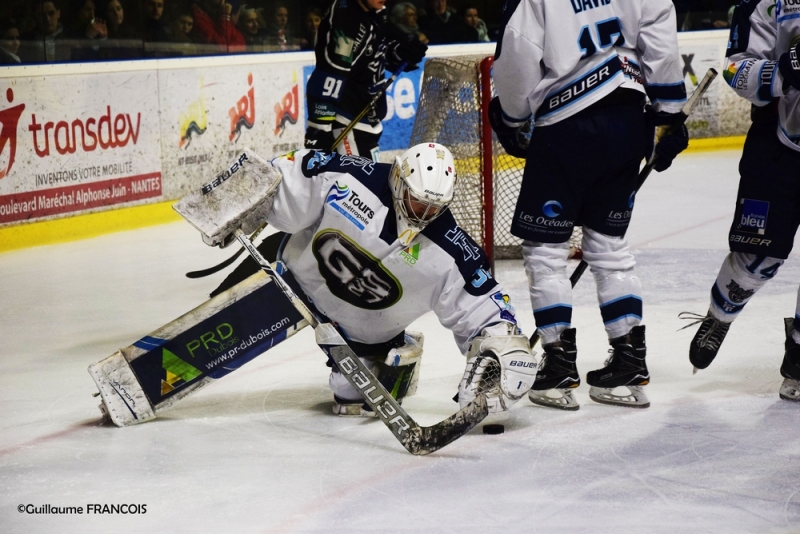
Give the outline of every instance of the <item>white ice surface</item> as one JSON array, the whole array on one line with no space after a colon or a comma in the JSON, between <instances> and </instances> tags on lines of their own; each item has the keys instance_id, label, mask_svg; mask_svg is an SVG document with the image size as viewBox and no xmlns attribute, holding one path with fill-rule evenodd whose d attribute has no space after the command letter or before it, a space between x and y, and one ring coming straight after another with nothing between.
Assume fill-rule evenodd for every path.
<instances>
[{"instance_id":1,"label":"white ice surface","mask_svg":"<svg viewBox=\"0 0 800 534\"><path fill-rule=\"evenodd\" d=\"M800 406L778 399L783 342L782 318L793 314L800 273L796 252L740 315L712 367L693 376L687 354L695 328L679 331L679 311L706 312L710 286L724 257L738 178L736 152L681 156L667 173L653 174L639 195L629 236L644 288L651 408L639 411L592 403L583 384L576 394L582 409L570 413L534 406L525 399L494 421L505 423L505 434L487 437L478 429L429 457L411 457L380 422L330 416L325 362L309 329L183 402L154 422L127 428L99 426L95 387L85 368L198 305L226 274L191 281L182 274L220 262L231 252L207 248L189 224L177 223L76 242L0 254L0 532L27 533L173 532L178 533L381 532L481 533L500 532L782 533L800 531ZM429 313L411 326L427 335L419 393L405 402L408 413L427 426L455 412L454 395L464 364L450 336ZM589 273L576 287L574 323L578 330L580 373L602 366L608 350ZM51 515L18 513L19 504L84 507L88 504L146 504L144 515ZM520 261L501 262L498 277L512 297L522 327L530 334L534 325Z\"/></svg>"}]
</instances>

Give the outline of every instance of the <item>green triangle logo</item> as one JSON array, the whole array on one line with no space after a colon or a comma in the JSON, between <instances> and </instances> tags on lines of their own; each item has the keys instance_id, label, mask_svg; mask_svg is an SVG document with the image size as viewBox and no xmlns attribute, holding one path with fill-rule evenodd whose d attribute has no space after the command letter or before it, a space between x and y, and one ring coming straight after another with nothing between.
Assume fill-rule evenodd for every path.
<instances>
[{"instance_id":1,"label":"green triangle logo","mask_svg":"<svg viewBox=\"0 0 800 534\"><path fill-rule=\"evenodd\" d=\"M202 374L198 369L178 357L168 349L163 348L162 366L167 372L168 382L171 386L180 379L187 383Z\"/></svg>"}]
</instances>

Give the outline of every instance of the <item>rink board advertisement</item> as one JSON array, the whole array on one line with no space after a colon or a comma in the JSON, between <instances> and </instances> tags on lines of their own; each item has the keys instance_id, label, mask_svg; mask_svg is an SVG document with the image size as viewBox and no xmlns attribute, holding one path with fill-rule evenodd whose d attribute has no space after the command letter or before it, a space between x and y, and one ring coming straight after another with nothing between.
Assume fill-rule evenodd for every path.
<instances>
[{"instance_id":1,"label":"rink board advertisement","mask_svg":"<svg viewBox=\"0 0 800 534\"><path fill-rule=\"evenodd\" d=\"M163 172L169 179L164 192L166 198L180 198L215 176L217 170L223 168L246 146L268 159L302 147L305 129L304 95L301 63L289 63L273 69L261 65L222 67L211 69L173 69L160 71L158 80L161 112L161 143Z\"/></svg>"},{"instance_id":2,"label":"rink board advertisement","mask_svg":"<svg viewBox=\"0 0 800 534\"><path fill-rule=\"evenodd\" d=\"M102 65L86 64L80 70L69 65L45 65L37 68L35 77L22 67L5 68L10 75L0 79L0 225L11 224L111 208L134 202L175 200L200 187L228 163L241 148L249 147L267 159L302 147L306 124L305 85L313 67L313 54L307 53L244 56L116 63L114 68L132 71L98 73ZM714 83L687 124L693 138L744 135L749 127L749 105L719 80ZM407 148L417 111L422 70L401 74L387 90L388 113L381 142L384 159ZM690 94L709 67L721 69L727 41L726 31L679 33L680 51L687 90ZM492 45L440 47L452 55L491 54ZM437 54L438 47L430 48L429 57Z\"/></svg>"},{"instance_id":3,"label":"rink board advertisement","mask_svg":"<svg viewBox=\"0 0 800 534\"><path fill-rule=\"evenodd\" d=\"M303 319L275 283L266 283L244 297L203 319L171 339L162 339L155 335L147 336L134 343L134 347L148 351L132 360L130 364L151 404L156 406L205 377L217 379L235 370L270 348L286 339Z\"/></svg>"},{"instance_id":4,"label":"rink board advertisement","mask_svg":"<svg viewBox=\"0 0 800 534\"><path fill-rule=\"evenodd\" d=\"M13 78L0 81L0 125L0 223L9 223L106 207L162 196L162 190L158 122L157 76L155 72L143 72L109 74L105 76L65 75L54 77Z\"/></svg>"}]
</instances>

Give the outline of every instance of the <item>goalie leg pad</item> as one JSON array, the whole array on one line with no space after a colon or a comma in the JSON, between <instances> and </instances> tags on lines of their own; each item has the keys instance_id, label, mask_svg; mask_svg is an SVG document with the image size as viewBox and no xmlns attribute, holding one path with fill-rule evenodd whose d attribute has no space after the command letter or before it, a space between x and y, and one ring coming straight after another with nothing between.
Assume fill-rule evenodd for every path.
<instances>
[{"instance_id":1,"label":"goalie leg pad","mask_svg":"<svg viewBox=\"0 0 800 534\"><path fill-rule=\"evenodd\" d=\"M244 232L249 234L256 230L269 214L282 177L281 173L269 163L261 158L250 149L244 149L230 166L200 190L188 195L175 204L173 208L200 232L206 244L223 248L235 240L232 235L239 227Z\"/></svg>"},{"instance_id":2,"label":"goalie leg pad","mask_svg":"<svg viewBox=\"0 0 800 534\"><path fill-rule=\"evenodd\" d=\"M392 396L400 403L405 398L416 393L423 350L424 337L421 333L406 331L404 335L404 344L399 347L390 349L386 357L359 357L363 362ZM334 366L328 382L334 395L333 413L337 415L350 416L375 417L376 415L362 400L360 394Z\"/></svg>"},{"instance_id":3,"label":"goalie leg pad","mask_svg":"<svg viewBox=\"0 0 800 534\"><path fill-rule=\"evenodd\" d=\"M100 409L116 426L123 427L151 420L156 417L155 413L128 362L120 350L112 355L100 361L89 366L88 370L99 390L102 402Z\"/></svg>"}]
</instances>

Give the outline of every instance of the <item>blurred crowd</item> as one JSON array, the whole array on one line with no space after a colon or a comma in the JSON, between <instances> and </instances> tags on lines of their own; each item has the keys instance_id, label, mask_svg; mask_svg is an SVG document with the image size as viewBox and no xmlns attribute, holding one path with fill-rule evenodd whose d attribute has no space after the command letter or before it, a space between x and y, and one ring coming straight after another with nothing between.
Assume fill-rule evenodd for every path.
<instances>
[{"instance_id":1,"label":"blurred crowd","mask_svg":"<svg viewBox=\"0 0 800 534\"><path fill-rule=\"evenodd\" d=\"M318 27L332 0L1 0L0 5L0 65L62 61L84 61L298 50L314 50ZM503 3L494 0L389 0L386 5L389 22L389 32L397 38L418 39L426 44L469 43L495 41L500 30L500 13ZM734 0L674 0L680 31L728 28Z\"/></svg>"}]
</instances>

